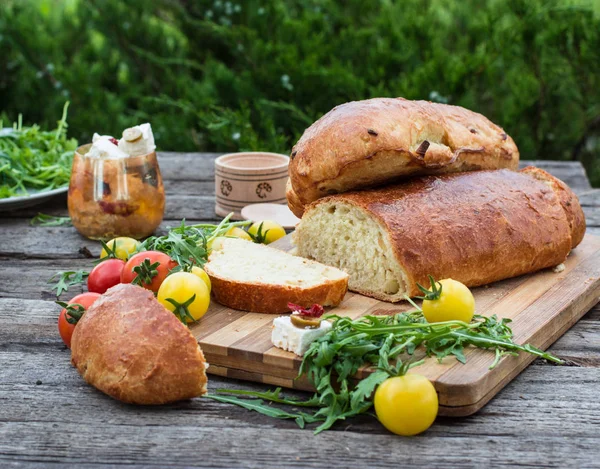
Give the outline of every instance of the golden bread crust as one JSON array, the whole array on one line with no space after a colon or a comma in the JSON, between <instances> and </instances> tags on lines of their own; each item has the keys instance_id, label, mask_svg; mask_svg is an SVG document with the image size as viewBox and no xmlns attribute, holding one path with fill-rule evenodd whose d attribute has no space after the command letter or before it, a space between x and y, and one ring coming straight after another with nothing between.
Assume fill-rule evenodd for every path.
<instances>
[{"instance_id":1,"label":"golden bread crust","mask_svg":"<svg viewBox=\"0 0 600 469\"><path fill-rule=\"evenodd\" d=\"M552 176L544 170L531 166L529 166L520 171L530 175L550 186L558 197L567 217L571 229L572 239L572 248L575 248L583 239L586 228L586 224L585 217L578 198L568 186L562 181Z\"/></svg>"},{"instance_id":2,"label":"golden bread crust","mask_svg":"<svg viewBox=\"0 0 600 469\"><path fill-rule=\"evenodd\" d=\"M124 402L136 404L162 404L199 396L205 393L207 381L204 356L191 332L170 312L159 303L150 291L131 284L120 284L111 288L89 308L75 328L72 339L72 362L86 381L108 395Z\"/></svg>"},{"instance_id":3,"label":"golden bread crust","mask_svg":"<svg viewBox=\"0 0 600 469\"><path fill-rule=\"evenodd\" d=\"M304 211L304 204L300 200L296 194L291 184L291 180L288 178L286 185L286 195L288 206L292 212L299 218L302 218Z\"/></svg>"},{"instance_id":4,"label":"golden bread crust","mask_svg":"<svg viewBox=\"0 0 600 469\"><path fill-rule=\"evenodd\" d=\"M234 309L259 313L274 314L289 313L288 303L292 302L303 307L309 307L316 303L325 306L336 306L341 303L348 289L348 277L337 280L331 280L319 285L308 288L301 288L297 286L270 285L256 282L240 282L231 280L215 274L211 269L210 262L205 265L205 269L211 280L213 295L217 302Z\"/></svg>"},{"instance_id":5,"label":"golden bread crust","mask_svg":"<svg viewBox=\"0 0 600 469\"><path fill-rule=\"evenodd\" d=\"M452 278L472 287L532 272L562 263L574 245L578 243L585 229L585 222L577 198L566 185L542 170L516 172L508 170L496 170L423 177L379 189L341 194L322 198L306 207L307 212L322 203L338 201L356 206L369 216L378 221L388 235L394 256L406 273L407 293L412 296L420 294L416 284L428 285L428 274L438 279Z\"/></svg>"},{"instance_id":6,"label":"golden bread crust","mask_svg":"<svg viewBox=\"0 0 600 469\"><path fill-rule=\"evenodd\" d=\"M514 141L499 127L480 114L460 107L424 101L412 101L401 98L377 98L347 103L336 107L309 127L292 150L289 172L292 186L298 201L307 204L324 196L382 184L413 175L434 174L504 168L517 170L519 153Z\"/></svg>"}]
</instances>

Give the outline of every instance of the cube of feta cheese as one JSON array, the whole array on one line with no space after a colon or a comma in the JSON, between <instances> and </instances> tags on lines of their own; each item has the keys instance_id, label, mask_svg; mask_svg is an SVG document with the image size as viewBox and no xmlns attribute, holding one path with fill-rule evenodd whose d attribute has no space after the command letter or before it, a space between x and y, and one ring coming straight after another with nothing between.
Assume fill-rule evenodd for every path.
<instances>
[{"instance_id":1,"label":"cube of feta cheese","mask_svg":"<svg viewBox=\"0 0 600 469\"><path fill-rule=\"evenodd\" d=\"M307 351L312 342L326 334L331 328L331 323L325 320L321 321L319 328L304 328L306 329L299 328L292 324L289 316L283 316L274 319L271 339L274 346L294 353L301 356Z\"/></svg>"},{"instance_id":2,"label":"cube of feta cheese","mask_svg":"<svg viewBox=\"0 0 600 469\"><path fill-rule=\"evenodd\" d=\"M123 136L119 141L119 148L130 156L135 156L144 155L150 153L156 149L154 138L151 126L149 122L123 130Z\"/></svg>"},{"instance_id":3,"label":"cube of feta cheese","mask_svg":"<svg viewBox=\"0 0 600 469\"><path fill-rule=\"evenodd\" d=\"M92 143L98 142L97 141L102 139L107 140L109 140L113 138L111 135L101 135L97 133L95 133L93 134Z\"/></svg>"},{"instance_id":4,"label":"cube of feta cheese","mask_svg":"<svg viewBox=\"0 0 600 469\"><path fill-rule=\"evenodd\" d=\"M87 156L92 158L109 159L116 159L127 158L128 154L119 149L118 147L109 140L104 138L99 138L93 143L90 149L87 154Z\"/></svg>"}]
</instances>

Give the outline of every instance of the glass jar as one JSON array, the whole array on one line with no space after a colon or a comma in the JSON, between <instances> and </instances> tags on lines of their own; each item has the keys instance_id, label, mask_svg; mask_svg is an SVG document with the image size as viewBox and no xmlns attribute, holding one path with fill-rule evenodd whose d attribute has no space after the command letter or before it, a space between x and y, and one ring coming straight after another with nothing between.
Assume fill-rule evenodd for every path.
<instances>
[{"instance_id":1,"label":"glass jar","mask_svg":"<svg viewBox=\"0 0 600 469\"><path fill-rule=\"evenodd\" d=\"M119 236L124 236L140 239L153 233L163 219L165 200L164 188L155 151L144 155L122 158L97 158L86 156L92 144L88 144L80 147L75 151L68 195L68 209L73 224L80 233L88 238L107 240Z\"/></svg>"}]
</instances>

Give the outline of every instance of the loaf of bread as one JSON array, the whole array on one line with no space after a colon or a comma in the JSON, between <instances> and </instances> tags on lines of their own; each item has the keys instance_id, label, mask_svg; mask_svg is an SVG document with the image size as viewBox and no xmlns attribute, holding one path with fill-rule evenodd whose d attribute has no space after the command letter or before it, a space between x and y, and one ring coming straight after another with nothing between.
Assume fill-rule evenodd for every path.
<instances>
[{"instance_id":1,"label":"loaf of bread","mask_svg":"<svg viewBox=\"0 0 600 469\"><path fill-rule=\"evenodd\" d=\"M287 195L295 194L296 200L290 200L290 208L299 216L302 204L307 204L324 196L391 182L408 176L506 168L516 170L518 166L519 152L513 140L498 126L479 114L460 107L423 101L412 101L399 98L377 98L343 104L331 110L308 128L292 150L289 171L291 186Z\"/></svg>"},{"instance_id":2,"label":"loaf of bread","mask_svg":"<svg viewBox=\"0 0 600 469\"><path fill-rule=\"evenodd\" d=\"M507 170L483 171L422 177L380 189L346 193L322 198L309 205L295 232L293 240L300 255L340 268L350 274L349 289L385 301L401 301L404 295L414 296L420 294L416 284L428 285L428 274L437 279L452 278L472 287L558 265L564 261L572 248L579 244L585 232L585 219L577 198L566 185L544 171L536 168L527 168L519 172Z\"/></svg>"},{"instance_id":3,"label":"loaf of bread","mask_svg":"<svg viewBox=\"0 0 600 469\"><path fill-rule=\"evenodd\" d=\"M218 249L212 252L204 268L211 280L213 295L218 302L235 309L263 313L277 313L290 312L288 306L289 302L308 307L316 303L325 306L336 306L343 300L348 287L348 275L344 272L317 262L295 256L268 246L237 238L225 238Z\"/></svg>"},{"instance_id":4,"label":"loaf of bread","mask_svg":"<svg viewBox=\"0 0 600 469\"><path fill-rule=\"evenodd\" d=\"M72 363L87 382L115 399L134 404L162 404L199 396L206 392L207 377L205 371L207 367L203 354L196 340L188 329L170 312L157 301L151 291L131 284L120 284L111 288L89 308L75 328L72 339Z\"/></svg>"}]
</instances>

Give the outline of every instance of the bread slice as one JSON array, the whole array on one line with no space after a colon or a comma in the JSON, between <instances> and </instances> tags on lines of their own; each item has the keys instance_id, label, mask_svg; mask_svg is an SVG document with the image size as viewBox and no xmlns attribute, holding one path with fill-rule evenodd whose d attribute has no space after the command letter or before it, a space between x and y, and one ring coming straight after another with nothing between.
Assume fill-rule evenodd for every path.
<instances>
[{"instance_id":1,"label":"bread slice","mask_svg":"<svg viewBox=\"0 0 600 469\"><path fill-rule=\"evenodd\" d=\"M337 266L350 274L349 285L350 290L385 301L396 302L403 300L408 288L407 273L394 256L391 240L385 226L363 208L341 199L339 195L336 199L324 198L310 205L293 235L293 241L299 255Z\"/></svg>"},{"instance_id":2,"label":"bread slice","mask_svg":"<svg viewBox=\"0 0 600 469\"><path fill-rule=\"evenodd\" d=\"M212 291L216 300L220 303L235 309L263 313L278 313L289 312L288 303L291 302L306 307L316 303L325 306L336 306L341 302L348 288L348 275L339 269L321 264L317 262L295 256L268 246L237 238L225 238L219 248L212 252L207 263L204 267L212 282Z\"/></svg>"},{"instance_id":3,"label":"bread slice","mask_svg":"<svg viewBox=\"0 0 600 469\"><path fill-rule=\"evenodd\" d=\"M338 267L350 274L349 289L381 300L395 302L402 300L405 294L412 296L420 294L417 284L428 285L428 274L438 279L451 278L473 287L555 266L564 262L570 250L578 245L585 233L585 218L576 195L563 183L541 169L528 168L519 172L507 170L482 171L416 178L407 182L378 189L346 193L323 198L307 206L293 237L299 255Z\"/></svg>"}]
</instances>

